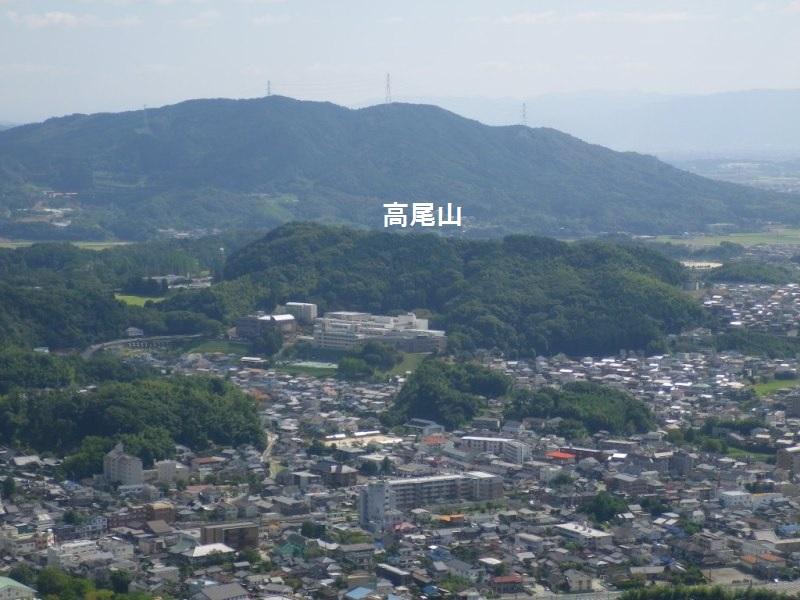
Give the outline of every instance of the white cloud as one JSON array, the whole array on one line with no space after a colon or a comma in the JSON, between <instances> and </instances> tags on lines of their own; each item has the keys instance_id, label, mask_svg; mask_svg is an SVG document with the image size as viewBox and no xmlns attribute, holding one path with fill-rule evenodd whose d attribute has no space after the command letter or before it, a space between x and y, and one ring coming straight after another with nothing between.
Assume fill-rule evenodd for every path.
<instances>
[{"instance_id":1,"label":"white cloud","mask_svg":"<svg viewBox=\"0 0 800 600\"><path fill-rule=\"evenodd\" d=\"M282 24L287 22L291 19L288 16L278 15L265 14L263 15L256 16L251 19L251 22L255 25L261 25L266 26L271 25Z\"/></svg>"},{"instance_id":2,"label":"white cloud","mask_svg":"<svg viewBox=\"0 0 800 600\"><path fill-rule=\"evenodd\" d=\"M784 8L784 12L790 14L800 14L800 0L794 0L788 3Z\"/></svg>"},{"instance_id":3,"label":"white cloud","mask_svg":"<svg viewBox=\"0 0 800 600\"><path fill-rule=\"evenodd\" d=\"M546 11L522 13L497 17L494 22L505 25L537 26L573 22L595 24L612 24L616 23L640 25L650 25L678 23L700 20L709 20L711 16L695 14L686 11L658 12L607 12L593 11L562 15L553 10ZM471 19L472 22L483 22L487 20L479 17ZM800 0L793 1L800 6Z\"/></svg>"},{"instance_id":4,"label":"white cloud","mask_svg":"<svg viewBox=\"0 0 800 600\"><path fill-rule=\"evenodd\" d=\"M180 21L181 26L191 29L204 29L209 27L220 18L220 13L215 10L206 10L184 19Z\"/></svg>"},{"instance_id":5,"label":"white cloud","mask_svg":"<svg viewBox=\"0 0 800 600\"><path fill-rule=\"evenodd\" d=\"M644 25L649 24L657 24L686 22L700 19L704 17L686 12L622 12L618 13L608 12L585 12L575 15L574 19L579 22L596 23L620 23Z\"/></svg>"},{"instance_id":6,"label":"white cloud","mask_svg":"<svg viewBox=\"0 0 800 600\"><path fill-rule=\"evenodd\" d=\"M502 16L497 19L498 23L506 25L537 25L555 23L558 19L558 15L554 10L532 13L521 13L514 15L506 16Z\"/></svg>"},{"instance_id":7,"label":"white cloud","mask_svg":"<svg viewBox=\"0 0 800 600\"><path fill-rule=\"evenodd\" d=\"M103 18L90 14L78 14L61 11L50 11L43 13L32 13L22 14L15 11L10 11L6 13L10 20L17 25L33 29L37 29L49 27L71 28L84 27L127 27L139 25L141 21L137 16L127 16L110 19Z\"/></svg>"},{"instance_id":8,"label":"white cloud","mask_svg":"<svg viewBox=\"0 0 800 600\"><path fill-rule=\"evenodd\" d=\"M759 2L752 6L752 10L757 13L773 15L774 14L787 14L791 15L800 14L800 0L792 0L786 3L780 2Z\"/></svg>"}]
</instances>

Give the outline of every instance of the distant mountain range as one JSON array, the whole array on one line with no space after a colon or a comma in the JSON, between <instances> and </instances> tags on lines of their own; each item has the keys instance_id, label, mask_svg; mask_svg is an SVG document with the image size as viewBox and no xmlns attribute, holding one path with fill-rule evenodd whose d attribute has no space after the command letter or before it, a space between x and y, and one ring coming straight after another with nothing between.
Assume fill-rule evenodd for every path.
<instances>
[{"instance_id":1,"label":"distant mountain range","mask_svg":"<svg viewBox=\"0 0 800 600\"><path fill-rule=\"evenodd\" d=\"M527 123L533 126L553 127L590 142L616 149L655 154L664 159L737 158L741 159L782 160L800 157L800 90L751 90L702 95L673 95L609 92L551 94L521 99L499 98L420 97L408 100L433 103L467 117L492 125L519 124L522 120L522 103L526 103Z\"/></svg>"},{"instance_id":2,"label":"distant mountain range","mask_svg":"<svg viewBox=\"0 0 800 600\"><path fill-rule=\"evenodd\" d=\"M131 239L150 237L160 228L267 227L299 218L382 227L383 202L453 202L464 206L465 234L488 235L517 231L573 236L603 232L665 233L702 230L720 221L750 227L766 221L800 222L800 198L711 180L676 169L652 157L609 150L552 129L519 126L491 127L433 106L394 103L353 110L327 103L306 102L277 96L246 100L195 100L161 108L112 114L74 115L0 131L0 203L5 203L5 219L0 222L0 236L19 231L19 226L47 228L27 211L21 225L18 208L34 206L42 188L78 193L77 199L57 201L60 207L72 210L58 228Z\"/></svg>"}]
</instances>

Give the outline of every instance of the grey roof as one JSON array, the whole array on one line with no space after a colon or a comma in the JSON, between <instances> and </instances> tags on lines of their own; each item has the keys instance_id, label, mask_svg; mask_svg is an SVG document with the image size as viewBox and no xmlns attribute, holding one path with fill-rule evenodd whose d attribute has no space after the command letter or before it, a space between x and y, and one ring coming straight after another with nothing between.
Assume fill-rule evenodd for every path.
<instances>
[{"instance_id":1,"label":"grey roof","mask_svg":"<svg viewBox=\"0 0 800 600\"><path fill-rule=\"evenodd\" d=\"M197 596L201 598L206 598L209 600L226 600L243 596L247 597L248 593L239 583L230 583L229 584L215 585L204 588Z\"/></svg>"}]
</instances>

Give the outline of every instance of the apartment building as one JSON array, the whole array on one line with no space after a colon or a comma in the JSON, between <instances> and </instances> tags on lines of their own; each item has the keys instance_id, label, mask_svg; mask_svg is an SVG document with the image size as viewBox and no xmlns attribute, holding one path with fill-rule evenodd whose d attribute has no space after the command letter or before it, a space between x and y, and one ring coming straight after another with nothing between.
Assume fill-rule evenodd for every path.
<instances>
[{"instance_id":1,"label":"apartment building","mask_svg":"<svg viewBox=\"0 0 800 600\"><path fill-rule=\"evenodd\" d=\"M792 473L796 473L800 472L800 445L788 448L782 448L778 450L776 458L776 464L777 468L786 470Z\"/></svg>"},{"instance_id":2,"label":"apartment building","mask_svg":"<svg viewBox=\"0 0 800 600\"><path fill-rule=\"evenodd\" d=\"M254 548L258 546L259 532L259 528L257 524L252 522L234 522L203 526L201 530L201 544L210 544L221 543L238 550L246 548Z\"/></svg>"},{"instance_id":3,"label":"apartment building","mask_svg":"<svg viewBox=\"0 0 800 600\"><path fill-rule=\"evenodd\" d=\"M361 490L359 506L361 525L377 530L382 530L393 524L402 520L403 512L420 507L457 501L479 501L500 497L503 492L502 479L494 475L478 471L456 474L446 474L424 477L396 479L369 484Z\"/></svg>"},{"instance_id":4,"label":"apartment building","mask_svg":"<svg viewBox=\"0 0 800 600\"><path fill-rule=\"evenodd\" d=\"M498 456L509 462L517 464L521 464L530 456L530 450L527 444L511 438L501 438L474 436L465 436L461 438L461 445L472 451L483 452L487 452Z\"/></svg>"},{"instance_id":5,"label":"apartment building","mask_svg":"<svg viewBox=\"0 0 800 600\"><path fill-rule=\"evenodd\" d=\"M137 457L125 453L122 443L118 443L113 449L104 456L103 463L103 474L106 480L110 482L117 482L123 485L142 485L144 480L142 461Z\"/></svg>"}]
</instances>

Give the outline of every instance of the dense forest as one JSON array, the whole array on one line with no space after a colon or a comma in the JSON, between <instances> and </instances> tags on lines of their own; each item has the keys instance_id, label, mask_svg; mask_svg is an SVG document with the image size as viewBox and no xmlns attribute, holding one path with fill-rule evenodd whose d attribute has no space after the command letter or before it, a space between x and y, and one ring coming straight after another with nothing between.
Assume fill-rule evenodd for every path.
<instances>
[{"instance_id":1,"label":"dense forest","mask_svg":"<svg viewBox=\"0 0 800 600\"><path fill-rule=\"evenodd\" d=\"M509 390L510 380L503 375L480 365L468 363L450 363L429 358L413 373L403 386L389 411L382 416L388 425L399 425L411 418L421 418L433 420L451 429L467 424L486 406L486 399L502 396Z\"/></svg>"},{"instance_id":2,"label":"dense forest","mask_svg":"<svg viewBox=\"0 0 800 600\"><path fill-rule=\"evenodd\" d=\"M798 270L785 265L773 264L751 260L740 260L726 263L719 267L709 271L705 278L709 282L749 283L782 284L798 280Z\"/></svg>"},{"instance_id":3,"label":"dense forest","mask_svg":"<svg viewBox=\"0 0 800 600\"><path fill-rule=\"evenodd\" d=\"M308 224L289 224L232 254L226 265L224 282L207 291L178 294L163 304L162 310L192 310L218 320L229 320L240 311L257 307L269 310L278 302L301 300L319 303L320 311L349 309L380 313L420 309L432 316L431 326L447 330L452 352L470 352L478 348L502 350L510 355L553 354L561 351L571 355L613 353L622 348L639 349L658 347L664 335L701 321L700 306L677 288L684 274L681 265L641 246L624 247L602 242L565 243L531 236L509 236L502 240L474 241L451 239L433 235L398 235Z\"/></svg>"},{"instance_id":4,"label":"dense forest","mask_svg":"<svg viewBox=\"0 0 800 600\"><path fill-rule=\"evenodd\" d=\"M381 372L387 372L402 361L402 353L390 346L376 341L368 341L368 342L339 358L337 372L340 377L347 379L362 379L375 376Z\"/></svg>"},{"instance_id":5,"label":"dense forest","mask_svg":"<svg viewBox=\"0 0 800 600\"><path fill-rule=\"evenodd\" d=\"M565 353L572 355L609 353L624 349L661 350L665 335L704 321L700 306L677 288L685 274L678 263L642 246L594 241L566 243L544 238L517 235L490 241L461 240L426 234L400 235L302 223L284 226L253 242L252 234L217 236L194 241L135 244L95 252L66 244L40 244L13 250L0 248L0 334L5 345L78 349L96 342L122 337L127 326L142 328L147 335L180 334L218 334L237 317L257 309L272 310L277 303L301 299L318 303L321 310L347 309L386 313L415 310L431 318L431 325L448 331L451 351L458 355L481 349L504 351L508 356ZM164 285L147 278L158 274L215 273L223 280L207 289L168 292L164 302L132 307L116 300L114 292L164 293ZM350 373L366 372L356 356L346 364Z\"/></svg>"},{"instance_id":6,"label":"dense forest","mask_svg":"<svg viewBox=\"0 0 800 600\"><path fill-rule=\"evenodd\" d=\"M263 446L263 434L253 400L232 385L216 379L175 377L104 383L89 391L74 387L45 391L14 389L0 398L0 436L19 447L66 457L65 470L69 476L82 477L99 471L103 454L117 441L123 441L129 452L139 455L147 463L172 455L176 442L201 450L213 444L236 446L246 443Z\"/></svg>"},{"instance_id":7,"label":"dense forest","mask_svg":"<svg viewBox=\"0 0 800 600\"><path fill-rule=\"evenodd\" d=\"M392 407L383 417L386 425L399 425L411 418L431 419L451 429L459 428L467 424L488 406L488 400L498 399L504 407L503 417L508 420L522 420L527 418L554 419L558 422L558 433L576 438L603 430L618 435L647 432L654 427L654 419L647 406L623 390L592 382L569 383L560 388L544 388L537 390L513 387L509 378L500 372L472 363L455 363L429 358L405 382Z\"/></svg>"},{"instance_id":8,"label":"dense forest","mask_svg":"<svg viewBox=\"0 0 800 600\"><path fill-rule=\"evenodd\" d=\"M124 363L119 359L106 353L99 353L87 360L75 355L58 356L53 354L33 352L13 347L0 347L0 394L5 394L14 389L57 389L74 385L83 385L111 381L125 382L137 380L155 374L153 370L147 367Z\"/></svg>"},{"instance_id":9,"label":"dense forest","mask_svg":"<svg viewBox=\"0 0 800 600\"><path fill-rule=\"evenodd\" d=\"M216 273L221 270L227 256L258 237L253 231L232 231L228 233L189 240L151 241L145 244L134 244L114 246L100 251L85 249L69 243L40 243L13 249L0 247L0 279L7 282L25 283L34 281L39 284L51 282L63 283L68 280L75 282L101 284L120 287L133 278L170 274L182 275L204 272Z\"/></svg>"},{"instance_id":10,"label":"dense forest","mask_svg":"<svg viewBox=\"0 0 800 600\"><path fill-rule=\"evenodd\" d=\"M78 349L92 343L121 337L126 327L135 325L150 335L199 333L212 334L220 331L222 324L202 313L182 309L167 310L154 306L129 306L115 299L114 291L131 291L137 280L145 287L148 277L157 275L220 272L227 252L232 252L253 237L246 232L239 235L232 233L195 240L154 242L115 247L100 251L82 249L70 244L43 243L16 249L0 249L0 338L2 344L30 347L42 345L57 349Z\"/></svg>"},{"instance_id":11,"label":"dense forest","mask_svg":"<svg viewBox=\"0 0 800 600\"><path fill-rule=\"evenodd\" d=\"M34 240L57 235L77 239L148 239L167 226L181 229L247 227L269 228L293 220L324 220L378 227L382 224L382 202L449 201L464 206L466 232L474 236L523 231L570 236L613 231L641 233L699 231L714 223L725 222L751 227L766 220L798 223L800 218L795 197L708 179L677 169L650 156L602 148L552 129L517 126L491 127L433 106L393 103L352 110L331 104L272 97L241 100L194 100L160 108L114 114L72 115L0 131L0 236ZM42 200L42 189L78 193L76 198L50 203L71 209L69 227L57 227L14 218Z\"/></svg>"},{"instance_id":12,"label":"dense forest","mask_svg":"<svg viewBox=\"0 0 800 600\"><path fill-rule=\"evenodd\" d=\"M592 434L602 430L615 434L643 433L652 429L654 425L653 417L646 405L623 390L591 382L575 382L564 385L561 389L545 388L534 391L527 389L517 389L513 392L505 413L506 418L519 419L534 417L548 419L559 417L562 421L559 427L562 433L569 433L573 438L588 433Z\"/></svg>"}]
</instances>

